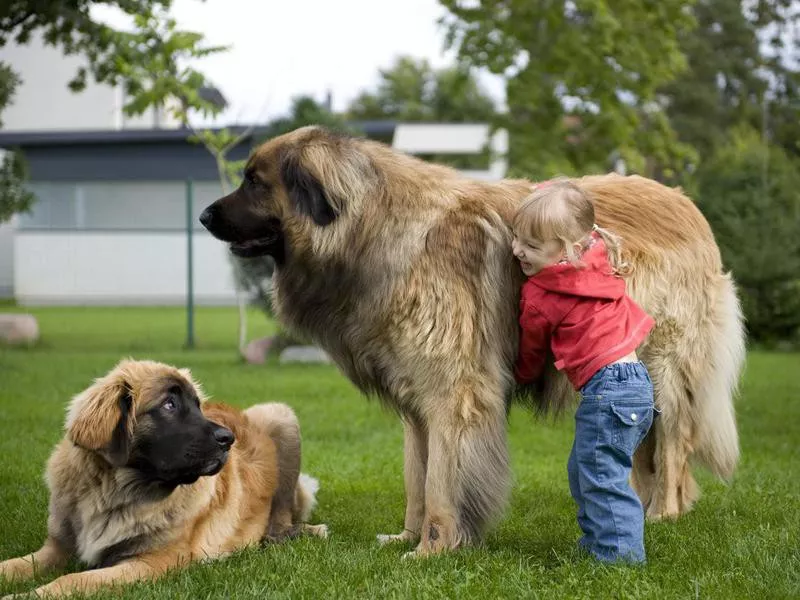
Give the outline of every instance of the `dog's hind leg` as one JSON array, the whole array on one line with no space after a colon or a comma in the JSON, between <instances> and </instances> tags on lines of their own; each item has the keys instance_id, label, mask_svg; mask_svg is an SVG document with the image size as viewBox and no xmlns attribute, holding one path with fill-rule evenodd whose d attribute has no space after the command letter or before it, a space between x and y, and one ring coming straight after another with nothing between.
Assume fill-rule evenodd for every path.
<instances>
[{"instance_id":1,"label":"dog's hind leg","mask_svg":"<svg viewBox=\"0 0 800 600\"><path fill-rule=\"evenodd\" d=\"M648 368L654 381L655 401L661 412L654 420L652 428L634 462L633 486L641 498L648 520L673 519L688 511L699 495L699 489L691 473L689 459L693 452L694 429L691 412L696 399L692 397L684 372L675 367L679 363L673 354L650 358Z\"/></svg>"},{"instance_id":2,"label":"dog's hind leg","mask_svg":"<svg viewBox=\"0 0 800 600\"><path fill-rule=\"evenodd\" d=\"M631 485L638 495L645 511L651 503L653 494L655 490L655 430L655 425L653 425L633 456L633 465L631 477Z\"/></svg>"},{"instance_id":3,"label":"dog's hind leg","mask_svg":"<svg viewBox=\"0 0 800 600\"><path fill-rule=\"evenodd\" d=\"M63 567L68 563L69 555L55 539L48 537L41 549L29 555L11 559L0 562L0 577L10 580L22 581Z\"/></svg>"},{"instance_id":4,"label":"dog's hind leg","mask_svg":"<svg viewBox=\"0 0 800 600\"><path fill-rule=\"evenodd\" d=\"M404 524L404 530L398 534L379 534L377 537L380 544L398 541L414 543L419 539L425 512L425 484L428 455L428 447L427 432L422 424L415 418L408 416L403 418L404 428L404 478L406 498L406 510Z\"/></svg>"},{"instance_id":5,"label":"dog's hind leg","mask_svg":"<svg viewBox=\"0 0 800 600\"><path fill-rule=\"evenodd\" d=\"M269 403L252 406L243 412L256 429L272 439L276 447L278 470L278 484L272 502L267 536L274 540L279 540L289 535L292 529L297 485L301 464L301 441L299 423L294 411L287 405L280 403Z\"/></svg>"}]
</instances>

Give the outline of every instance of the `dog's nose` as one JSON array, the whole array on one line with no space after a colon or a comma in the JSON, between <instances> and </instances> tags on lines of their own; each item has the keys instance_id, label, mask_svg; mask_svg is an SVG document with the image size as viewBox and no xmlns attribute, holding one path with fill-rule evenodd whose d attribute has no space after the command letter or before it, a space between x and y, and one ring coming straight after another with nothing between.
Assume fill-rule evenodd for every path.
<instances>
[{"instance_id":1,"label":"dog's nose","mask_svg":"<svg viewBox=\"0 0 800 600\"><path fill-rule=\"evenodd\" d=\"M207 229L209 229L214 219L214 211L212 206L208 206L203 212L200 216L199 220L203 226Z\"/></svg>"},{"instance_id":2,"label":"dog's nose","mask_svg":"<svg viewBox=\"0 0 800 600\"><path fill-rule=\"evenodd\" d=\"M226 449L230 448L233 444L235 440L234 434L227 428L223 427L219 427L215 429L215 430L213 435L218 444L223 448Z\"/></svg>"}]
</instances>

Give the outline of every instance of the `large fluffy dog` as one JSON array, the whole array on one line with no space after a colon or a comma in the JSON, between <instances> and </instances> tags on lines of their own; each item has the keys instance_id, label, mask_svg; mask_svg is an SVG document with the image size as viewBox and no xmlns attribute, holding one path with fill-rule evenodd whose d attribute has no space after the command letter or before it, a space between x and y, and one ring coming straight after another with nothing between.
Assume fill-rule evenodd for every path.
<instances>
[{"instance_id":1,"label":"large fluffy dog","mask_svg":"<svg viewBox=\"0 0 800 600\"><path fill-rule=\"evenodd\" d=\"M488 183L468 179L456 171L408 157L376 142L338 135L315 127L300 129L265 143L250 158L241 187L208 207L200 218L205 227L240 256L272 255L277 261L274 302L282 321L321 344L362 391L376 394L400 413L405 425L405 479L407 502L404 532L381 540L422 538L416 552L424 554L454 547L479 536L489 521L500 513L508 496L509 474L505 432L507 402L514 388L512 370L518 345L518 293L523 277L511 253L509 223L516 207L532 188L525 180ZM626 257L635 269L628 283L630 292L658 322L640 352L652 375L661 416L636 457L634 483L651 518L673 517L689 509L698 493L687 462L693 456L721 476L730 476L738 460L738 442L732 398L744 355L742 321L732 280L724 273L713 235L699 210L680 192L643 178L610 175L584 178L579 182L595 199L598 223L624 237ZM551 369L539 401L550 409L566 406L575 398L565 378Z\"/></svg>"},{"instance_id":2,"label":"large fluffy dog","mask_svg":"<svg viewBox=\"0 0 800 600\"><path fill-rule=\"evenodd\" d=\"M61 595L76 591L90 591L104 585L149 579L195 560L215 559L268 537L280 539L303 531L325 536L325 526L303 525L314 502L313 492L298 482L300 463L299 425L293 411L286 405L274 403L254 406L243 412L220 404L208 404L188 371L149 361L124 361L72 400L66 422L66 435L50 456L46 477L50 492L48 536L42 548L33 554L0 563L0 577L22 579L65 566L73 556L93 569L65 575L35 590L38 595Z\"/></svg>"}]
</instances>

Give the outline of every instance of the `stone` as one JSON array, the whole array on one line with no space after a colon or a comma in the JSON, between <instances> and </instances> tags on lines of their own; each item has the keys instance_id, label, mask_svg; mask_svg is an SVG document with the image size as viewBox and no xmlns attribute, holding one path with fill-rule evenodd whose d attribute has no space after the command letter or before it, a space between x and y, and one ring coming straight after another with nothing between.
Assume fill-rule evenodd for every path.
<instances>
[{"instance_id":1,"label":"stone","mask_svg":"<svg viewBox=\"0 0 800 600\"><path fill-rule=\"evenodd\" d=\"M21 313L4 313L0 315L0 341L10 345L31 345L38 341L39 337L39 328L37 320L33 315Z\"/></svg>"},{"instance_id":2,"label":"stone","mask_svg":"<svg viewBox=\"0 0 800 600\"><path fill-rule=\"evenodd\" d=\"M246 362L250 364L264 364L266 358L273 343L273 336L266 336L268 337L259 338L251 341L242 349L241 353Z\"/></svg>"},{"instance_id":3,"label":"stone","mask_svg":"<svg viewBox=\"0 0 800 600\"><path fill-rule=\"evenodd\" d=\"M289 346L280 355L279 360L280 364L298 363L319 364L331 364L332 362L329 356L322 350L315 346Z\"/></svg>"}]
</instances>

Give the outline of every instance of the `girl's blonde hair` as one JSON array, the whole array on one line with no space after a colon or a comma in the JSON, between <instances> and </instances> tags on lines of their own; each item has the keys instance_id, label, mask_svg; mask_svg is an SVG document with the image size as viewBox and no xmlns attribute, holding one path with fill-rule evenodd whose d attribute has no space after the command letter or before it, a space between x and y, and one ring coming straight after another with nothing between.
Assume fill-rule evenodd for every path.
<instances>
[{"instance_id":1,"label":"girl's blonde hair","mask_svg":"<svg viewBox=\"0 0 800 600\"><path fill-rule=\"evenodd\" d=\"M560 242L568 261L576 266L581 266L580 256L575 250L576 243L583 249L588 247L591 232L596 231L604 242L607 250L609 262L615 275L628 275L632 269L622 258L620 238L611 232L596 225L594 207L588 195L568 178L558 178L534 186L534 191L522 203L513 220L512 226L515 233L534 238L541 241L555 240Z\"/></svg>"}]
</instances>

